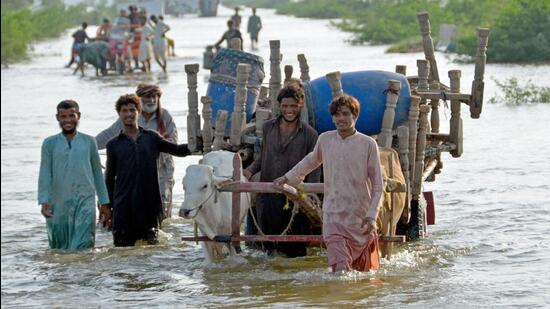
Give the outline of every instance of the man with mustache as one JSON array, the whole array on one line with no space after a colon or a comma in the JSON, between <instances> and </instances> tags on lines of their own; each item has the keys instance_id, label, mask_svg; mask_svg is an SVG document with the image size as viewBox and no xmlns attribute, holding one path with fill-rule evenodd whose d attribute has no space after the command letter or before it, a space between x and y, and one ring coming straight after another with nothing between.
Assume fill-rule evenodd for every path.
<instances>
[{"instance_id":1,"label":"man with mustache","mask_svg":"<svg viewBox=\"0 0 550 309\"><path fill-rule=\"evenodd\" d=\"M115 246L133 246L137 240L146 239L149 244L156 244L160 225L163 215L163 210L159 182L157 163L160 153L166 153L182 157L191 154L186 144L177 145L165 139L157 132L138 127L138 118L141 111L140 99L134 94L120 96L116 103L116 109L123 126L118 135L107 143L107 159L105 179L112 207L102 206L101 210L103 223L108 225L112 215L113 238Z\"/></svg>"},{"instance_id":2,"label":"man with mustache","mask_svg":"<svg viewBox=\"0 0 550 309\"><path fill-rule=\"evenodd\" d=\"M162 93L161 89L157 85L143 84L139 84L136 90L136 94L140 98L141 106L141 112L138 118L138 125L144 128L155 131L172 143L178 143L178 134L176 126L170 112L161 106L160 100ZM159 157L158 164L159 183L163 207L163 219L171 217L172 205L172 195L174 183L174 162L172 156L162 152ZM96 137L99 149L104 149L108 141L117 136L123 127L123 121L119 118L108 128L99 133Z\"/></svg>"},{"instance_id":3,"label":"man with mustache","mask_svg":"<svg viewBox=\"0 0 550 309\"><path fill-rule=\"evenodd\" d=\"M108 207L109 201L107 191L101 170L101 166L97 147L95 139L91 136L77 131L77 127L81 116L78 103L72 100L64 100L58 104L56 117L62 130L61 133L46 138L42 145L41 163L38 184L38 202L41 206L41 213L46 218L49 246L53 249L78 249L93 248L95 240L95 216L96 212L95 197L96 192L103 207Z\"/></svg>"},{"instance_id":4,"label":"man with mustache","mask_svg":"<svg viewBox=\"0 0 550 309\"><path fill-rule=\"evenodd\" d=\"M359 113L359 103L354 97L344 94L335 98L331 103L329 109L337 130L329 131L320 135L314 150L288 172L274 181L278 184L289 183L296 186L311 172L323 164L324 186L323 223L323 238L327 247L327 255L329 264L334 272L347 271L354 269L360 271L366 271L370 268L377 268L376 227L376 221L379 204L383 191L383 182L378 147L374 139L356 131L355 126Z\"/></svg>"},{"instance_id":5,"label":"man with mustache","mask_svg":"<svg viewBox=\"0 0 550 309\"><path fill-rule=\"evenodd\" d=\"M261 171L260 182L270 182L286 173L312 150L317 140L318 134L311 126L300 120L300 112L304 105L305 97L303 89L299 82L292 82L284 86L280 91L277 97L280 107L281 115L275 119L267 121L263 127L262 148L261 155L242 173L248 178ZM256 209L259 225L265 235L278 235L282 233L289 223L292 213L292 205L284 207L288 200L283 194L257 194ZM269 243L262 244L269 255L276 250L290 257L305 256L307 252L307 243L302 242L292 243L282 243L277 244ZM291 228L287 234L302 235L311 233L310 223L303 213L299 212L293 220ZM307 182L318 182L320 178L319 170L308 175Z\"/></svg>"}]
</instances>

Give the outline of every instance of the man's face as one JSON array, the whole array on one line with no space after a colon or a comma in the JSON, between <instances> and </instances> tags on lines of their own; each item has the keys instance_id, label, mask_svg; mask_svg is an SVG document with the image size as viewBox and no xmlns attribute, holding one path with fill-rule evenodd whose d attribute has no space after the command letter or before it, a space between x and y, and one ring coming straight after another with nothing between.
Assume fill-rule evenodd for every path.
<instances>
[{"instance_id":1,"label":"man's face","mask_svg":"<svg viewBox=\"0 0 550 309\"><path fill-rule=\"evenodd\" d=\"M159 97L156 95L145 95L141 97L142 111L149 114L156 112L158 108Z\"/></svg>"},{"instance_id":2,"label":"man's face","mask_svg":"<svg viewBox=\"0 0 550 309\"><path fill-rule=\"evenodd\" d=\"M280 106L281 114L284 120L288 122L292 122L296 120L299 117L301 108L299 104L295 99L291 98L283 98L281 101Z\"/></svg>"},{"instance_id":3,"label":"man's face","mask_svg":"<svg viewBox=\"0 0 550 309\"><path fill-rule=\"evenodd\" d=\"M56 117L61 128L64 134L70 134L74 133L78 125L78 122L80 118L80 112L77 111L76 108L70 108L68 109L59 109Z\"/></svg>"},{"instance_id":4,"label":"man's face","mask_svg":"<svg viewBox=\"0 0 550 309\"><path fill-rule=\"evenodd\" d=\"M134 104L133 104L122 105L119 113L119 117L123 123L125 125L129 126L133 125L137 125L137 123L139 112Z\"/></svg>"},{"instance_id":5,"label":"man's face","mask_svg":"<svg viewBox=\"0 0 550 309\"><path fill-rule=\"evenodd\" d=\"M333 116L332 114L332 119L338 131L353 129L355 126L356 121L356 117L353 114L348 106L340 106L337 111Z\"/></svg>"}]
</instances>

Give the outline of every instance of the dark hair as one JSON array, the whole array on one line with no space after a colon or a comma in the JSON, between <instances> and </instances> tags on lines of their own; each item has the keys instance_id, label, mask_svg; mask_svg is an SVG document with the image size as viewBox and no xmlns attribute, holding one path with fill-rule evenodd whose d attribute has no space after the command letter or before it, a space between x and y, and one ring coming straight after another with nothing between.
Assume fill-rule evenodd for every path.
<instances>
[{"instance_id":1,"label":"dark hair","mask_svg":"<svg viewBox=\"0 0 550 309\"><path fill-rule=\"evenodd\" d=\"M346 94L343 94L339 96L335 98L334 98L330 104L329 110L331 115L335 115L340 107L345 106L347 106L355 117L356 118L358 117L360 109L360 104L358 100L354 97Z\"/></svg>"},{"instance_id":2,"label":"dark hair","mask_svg":"<svg viewBox=\"0 0 550 309\"><path fill-rule=\"evenodd\" d=\"M82 28L87 28L88 24L85 22L82 23Z\"/></svg>"},{"instance_id":3,"label":"dark hair","mask_svg":"<svg viewBox=\"0 0 550 309\"><path fill-rule=\"evenodd\" d=\"M149 18L152 20L156 20L157 18L154 14L152 16L151 14Z\"/></svg>"},{"instance_id":4,"label":"dark hair","mask_svg":"<svg viewBox=\"0 0 550 309\"><path fill-rule=\"evenodd\" d=\"M232 20L228 20L227 23L228 26L233 26L233 21Z\"/></svg>"},{"instance_id":5,"label":"dark hair","mask_svg":"<svg viewBox=\"0 0 550 309\"><path fill-rule=\"evenodd\" d=\"M303 107L304 105L305 96L303 87L301 85L294 82L290 82L285 85L279 92L277 96L277 100L280 104L284 98L291 98L297 101L300 107Z\"/></svg>"},{"instance_id":6,"label":"dark hair","mask_svg":"<svg viewBox=\"0 0 550 309\"><path fill-rule=\"evenodd\" d=\"M140 101L139 97L135 94L128 94L120 96L116 102L115 107L118 114L123 106L127 105L134 104L136 109L140 112L141 112L141 108Z\"/></svg>"},{"instance_id":7,"label":"dark hair","mask_svg":"<svg viewBox=\"0 0 550 309\"><path fill-rule=\"evenodd\" d=\"M159 15L158 17L160 20L164 20L164 19L163 15Z\"/></svg>"},{"instance_id":8,"label":"dark hair","mask_svg":"<svg viewBox=\"0 0 550 309\"><path fill-rule=\"evenodd\" d=\"M104 23L109 23L110 22L109 19L105 18L103 20Z\"/></svg>"},{"instance_id":9,"label":"dark hair","mask_svg":"<svg viewBox=\"0 0 550 309\"><path fill-rule=\"evenodd\" d=\"M73 100L64 100L59 103L58 104L56 108L58 113L60 109L66 109L75 108L78 113L79 111L79 106L77 102Z\"/></svg>"}]
</instances>

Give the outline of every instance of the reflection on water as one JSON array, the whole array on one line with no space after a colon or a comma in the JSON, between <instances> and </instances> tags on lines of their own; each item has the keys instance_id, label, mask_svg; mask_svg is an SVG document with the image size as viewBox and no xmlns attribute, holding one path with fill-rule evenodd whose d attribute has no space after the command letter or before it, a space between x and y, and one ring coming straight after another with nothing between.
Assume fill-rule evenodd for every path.
<instances>
[{"instance_id":1,"label":"reflection on water","mask_svg":"<svg viewBox=\"0 0 550 309\"><path fill-rule=\"evenodd\" d=\"M330 274L323 248L312 247L307 257L292 259L269 257L246 248L241 256L231 257L210 265L204 263L200 244L179 242L180 236L193 234L191 222L175 217L165 221L161 243L157 246L139 245L133 248L113 248L110 234L98 227L95 249L75 252L48 250L44 220L35 201L41 140L59 131L54 117L56 104L63 99L72 97L80 103L83 116L80 125L82 132L95 134L115 121L114 103L119 95L132 92L142 82L159 83L163 91L162 105L171 111L178 126L180 139L186 141L185 118L187 114L185 64L200 62L204 46L217 40L231 11L222 8L220 17L167 19L172 28L170 34L178 43L177 57L170 60L167 75L154 65L152 74L98 77L89 69L83 78L62 67L68 58L69 36L37 45L33 61L2 70L1 109L2 197L2 307L30 306L35 307L125 307L129 306L244 307L282 306L287 307L323 306L394 307L405 305L438 307L507 306L550 306L550 280L544 270L550 267L549 209L550 199L549 170L550 148L546 135L550 106L541 105L512 107L486 104L480 120L470 120L466 106L463 110L465 154L458 160L445 155L443 172L425 188L434 191L437 205L437 224L429 229L429 239L398 246L391 261L382 260L382 270L366 273ZM264 21L263 40L259 52L269 65L268 39L281 39L282 65L293 64L297 75L296 54L305 53L314 78L336 70L344 72L371 69L393 70L396 64L407 64L412 75L420 54L383 55L385 47L349 46L344 41L348 36L329 27L326 21L295 19L260 10ZM491 77L506 78L517 77L520 83L534 76L544 86L550 86L549 66L489 65L486 70L486 98L493 96L496 90ZM455 64L438 53L440 73L455 68L463 71L462 91L469 91L473 74L473 65ZM186 166L198 162L199 157L176 158L176 183L174 200L178 206L184 197L180 183ZM206 93L208 73L200 71L198 89L199 95ZM443 110L441 131L448 130L449 110Z\"/></svg>"}]
</instances>

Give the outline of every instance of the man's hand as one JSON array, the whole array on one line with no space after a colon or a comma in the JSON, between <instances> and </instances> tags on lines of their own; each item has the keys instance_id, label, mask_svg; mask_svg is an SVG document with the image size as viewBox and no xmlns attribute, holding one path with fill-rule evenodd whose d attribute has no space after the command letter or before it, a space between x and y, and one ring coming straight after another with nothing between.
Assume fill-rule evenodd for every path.
<instances>
[{"instance_id":1,"label":"man's hand","mask_svg":"<svg viewBox=\"0 0 550 309\"><path fill-rule=\"evenodd\" d=\"M288 178L286 176L282 176L278 178L273 181L275 184L280 185L286 184L288 182Z\"/></svg>"},{"instance_id":2,"label":"man's hand","mask_svg":"<svg viewBox=\"0 0 550 309\"><path fill-rule=\"evenodd\" d=\"M45 203L43 204L41 204L41 214L47 219L52 217L52 214L51 209L49 204Z\"/></svg>"},{"instance_id":3,"label":"man's hand","mask_svg":"<svg viewBox=\"0 0 550 309\"><path fill-rule=\"evenodd\" d=\"M250 180L251 176L252 178L252 173L249 171L245 169L244 171L243 169L243 174L246 179L249 180Z\"/></svg>"},{"instance_id":4,"label":"man's hand","mask_svg":"<svg viewBox=\"0 0 550 309\"><path fill-rule=\"evenodd\" d=\"M99 219L102 224L103 227L107 228L111 228L112 224L112 215L111 210L109 204L103 204L105 205L101 205Z\"/></svg>"},{"instance_id":5,"label":"man's hand","mask_svg":"<svg viewBox=\"0 0 550 309\"><path fill-rule=\"evenodd\" d=\"M366 230L362 233L365 235L371 234L372 233L376 233L377 230L376 221L375 219L368 217L363 220L362 227L366 228L364 229Z\"/></svg>"}]
</instances>

